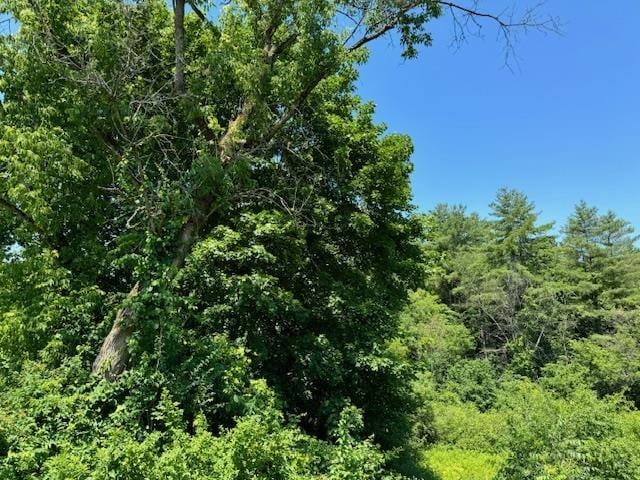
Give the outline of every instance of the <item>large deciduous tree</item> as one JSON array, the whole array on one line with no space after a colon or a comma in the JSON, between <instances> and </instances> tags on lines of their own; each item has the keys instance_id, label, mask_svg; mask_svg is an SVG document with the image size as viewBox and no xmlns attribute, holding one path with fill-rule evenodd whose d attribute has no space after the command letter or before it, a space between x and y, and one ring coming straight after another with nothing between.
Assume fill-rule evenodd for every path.
<instances>
[{"instance_id":1,"label":"large deciduous tree","mask_svg":"<svg viewBox=\"0 0 640 480\"><path fill-rule=\"evenodd\" d=\"M493 21L509 41L512 28L554 28L556 24L526 11L522 19L491 15L462 4L432 0L237 0L218 5L210 2L174 0L171 8L162 0L121 1L117 0L2 0L0 8L18 22L16 31L0 40L0 197L3 246L7 253L2 268L4 327L18 331L24 343L0 343L4 357L17 362L44 356L55 364L75 357L111 382L124 375L157 379L135 393L142 404L158 402L169 388L191 424L200 413L216 428L231 424L240 384L232 379L234 368L254 378L265 378L278 394L287 413L298 416L305 428L325 438L339 423L339 413L352 404L363 409L366 428L389 446L399 441L406 371L384 348L396 328L396 315L419 278L418 225L410 216L411 141L403 135L388 135L373 120L373 109L354 94L357 66L367 59L367 44L388 34L397 35L408 58L431 39L425 25L446 11L455 12L456 27ZM138 420L151 429L155 424L143 407ZM242 350L243 363L221 336Z\"/></svg>"}]
</instances>

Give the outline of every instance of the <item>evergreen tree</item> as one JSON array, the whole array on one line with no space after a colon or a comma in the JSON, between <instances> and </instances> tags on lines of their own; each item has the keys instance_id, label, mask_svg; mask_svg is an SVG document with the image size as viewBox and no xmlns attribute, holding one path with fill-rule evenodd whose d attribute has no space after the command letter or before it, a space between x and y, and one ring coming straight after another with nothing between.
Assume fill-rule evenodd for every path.
<instances>
[{"instance_id":1,"label":"evergreen tree","mask_svg":"<svg viewBox=\"0 0 640 480\"><path fill-rule=\"evenodd\" d=\"M533 272L543 269L550 260L549 251L555 241L549 232L554 224L538 224L538 215L535 211L535 205L522 193L516 190L502 189L498 193L496 198L491 204L491 214L494 218L492 225L493 233L492 260L495 264L515 268L522 266Z\"/></svg>"},{"instance_id":2,"label":"evergreen tree","mask_svg":"<svg viewBox=\"0 0 640 480\"><path fill-rule=\"evenodd\" d=\"M640 256L635 245L636 238L629 223L619 218L612 211L600 216L597 209L580 202L564 228L563 251L568 263L560 273L572 287L581 336L586 336L592 333L603 333L612 329L611 310L618 308L637 308L638 288L640 284Z\"/></svg>"},{"instance_id":3,"label":"evergreen tree","mask_svg":"<svg viewBox=\"0 0 640 480\"><path fill-rule=\"evenodd\" d=\"M424 245L425 259L429 272L427 278L429 288L438 293L441 300L447 304L451 304L454 300L452 291L455 287L455 282L451 282L457 258L461 255L482 247L489 239L489 231L487 222L483 220L475 213L467 213L465 206L439 204L422 219L424 227Z\"/></svg>"},{"instance_id":4,"label":"evergreen tree","mask_svg":"<svg viewBox=\"0 0 640 480\"><path fill-rule=\"evenodd\" d=\"M601 227L597 208L588 206L583 200L575 208L574 212L569 218L566 225L563 229L564 238L563 243L567 249L570 256L575 264L580 266L583 270L587 272L594 268L599 256L598 247L598 239Z\"/></svg>"}]
</instances>

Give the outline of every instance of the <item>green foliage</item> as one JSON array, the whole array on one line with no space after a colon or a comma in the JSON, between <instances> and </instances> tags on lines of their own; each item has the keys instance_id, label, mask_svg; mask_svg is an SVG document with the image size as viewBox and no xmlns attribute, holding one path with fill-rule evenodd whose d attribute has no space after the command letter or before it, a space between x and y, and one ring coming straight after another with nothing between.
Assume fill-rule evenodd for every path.
<instances>
[{"instance_id":1,"label":"green foliage","mask_svg":"<svg viewBox=\"0 0 640 480\"><path fill-rule=\"evenodd\" d=\"M505 460L504 456L471 450L456 449L445 447L436 447L425 452L425 461L429 466L441 480L491 480L495 478Z\"/></svg>"},{"instance_id":2,"label":"green foliage","mask_svg":"<svg viewBox=\"0 0 640 480\"><path fill-rule=\"evenodd\" d=\"M497 387L497 375L491 364L487 360L474 359L472 360L461 360L452 365L447 372L447 381L445 385L446 389L456 394L462 401L472 403L482 410L489 408L495 399Z\"/></svg>"},{"instance_id":3,"label":"green foliage","mask_svg":"<svg viewBox=\"0 0 640 480\"><path fill-rule=\"evenodd\" d=\"M538 215L535 211L535 205L522 193L515 190L501 189L498 193L496 199L490 206L495 220L492 224L492 230L494 243L491 249L491 256L493 261L500 265L506 265L510 267L514 265L522 265L534 272L548 263L547 253L554 242L548 232L554 224L547 224L537 225Z\"/></svg>"},{"instance_id":4,"label":"green foliage","mask_svg":"<svg viewBox=\"0 0 640 480\"><path fill-rule=\"evenodd\" d=\"M637 405L640 405L640 336L638 336L637 318L628 319L624 318L625 323L618 324L616 331L608 335L593 335L588 338L572 342L573 361L585 370L585 377L589 382L601 395L605 395L622 392ZM633 323L628 325L630 319Z\"/></svg>"},{"instance_id":5,"label":"green foliage","mask_svg":"<svg viewBox=\"0 0 640 480\"><path fill-rule=\"evenodd\" d=\"M494 220L485 221L459 207L440 206L422 219L426 238L423 243L428 292L417 292L403 313L404 344L420 372L414 384L414 394L421 404L414 417L414 441L422 448L428 469L442 478L476 478L530 480L638 478L640 462L638 419L638 362L639 342L637 295L640 254L630 225L611 213L603 215L581 202L565 227L561 242L550 234L550 224L539 224L534 204L518 191L501 190L492 206Z\"/></svg>"},{"instance_id":6,"label":"green foliage","mask_svg":"<svg viewBox=\"0 0 640 480\"><path fill-rule=\"evenodd\" d=\"M342 412L335 433L335 444L318 440L303 433L299 428L285 420L274 392L262 381L248 382L239 392L238 418L232 427L223 429L215 436L210 430L211 425L202 413L195 415L185 430L185 402L176 401L170 393L171 383L154 371L130 372L117 386L89 379L83 364L76 359L56 369L48 369L33 361L25 365L20 378L5 379L0 404L0 435L2 451L0 470L7 479L29 477L84 480L89 474L99 478L138 479L195 479L222 478L237 479L260 478L299 479L383 478L383 466L387 459L370 440L360 440L359 431L363 428L361 412L351 406ZM237 374L226 368L218 384L221 390L237 389ZM215 408L206 402L202 407ZM220 339L218 349L224 348Z\"/></svg>"},{"instance_id":7,"label":"green foliage","mask_svg":"<svg viewBox=\"0 0 640 480\"><path fill-rule=\"evenodd\" d=\"M3 253L0 272L0 479L308 478L349 479L391 478L390 460L407 444L412 428L414 370L408 357L393 347L407 293L421 285L420 222L411 216L411 140L375 123L373 106L354 95L358 65L365 61L369 34L387 21L397 31L408 57L430 41L425 25L441 13L437 2L417 2L409 9L387 0L369 8L351 1L232 1L219 8L208 2L190 2L181 26L178 1L171 7L164 1L81 0L77 2L0 0L0 11L21 25L14 34L0 37L0 235ZM103 372L120 362L126 369L114 383L101 381L89 371ZM117 345L120 358L93 364L101 345ZM339 21L348 12L362 18L354 34ZM110 332L119 332L122 343L102 344ZM177 80L184 59L184 87Z\"/></svg>"},{"instance_id":8,"label":"green foliage","mask_svg":"<svg viewBox=\"0 0 640 480\"><path fill-rule=\"evenodd\" d=\"M434 423L435 435L439 444L458 449L498 453L502 452L502 445L504 441L505 419L499 412L492 410L481 412L474 404L461 402L456 396L441 395L433 405L434 411Z\"/></svg>"},{"instance_id":9,"label":"green foliage","mask_svg":"<svg viewBox=\"0 0 640 480\"><path fill-rule=\"evenodd\" d=\"M181 2L103 0L0 0L0 11L20 23L15 34L0 37L0 362L0 478L9 480L162 479L387 480L404 478L605 479L639 478L639 375L640 255L629 223L580 203L559 242L539 220L534 204L521 192L500 190L488 221L460 207L439 206L427 215L414 215L410 185L412 142L376 123L374 107L356 96L357 67L366 60L368 43L394 29L407 58L432 41L427 22L442 15L442 1L273 0L187 3L186 18L181 21Z\"/></svg>"},{"instance_id":10,"label":"green foliage","mask_svg":"<svg viewBox=\"0 0 640 480\"><path fill-rule=\"evenodd\" d=\"M499 478L519 479L532 478L636 478L640 471L640 456L637 433L629 435L622 431L620 424L626 413L627 406L616 399L599 400L593 391L581 389L575 390L568 398L559 399L527 381L506 384L504 395L500 398L498 408L502 410L507 419L507 449L511 452L508 461Z\"/></svg>"},{"instance_id":11,"label":"green foliage","mask_svg":"<svg viewBox=\"0 0 640 480\"><path fill-rule=\"evenodd\" d=\"M497 399L493 407L482 413L471 403L457 403L444 394L435 406L435 425L438 441L436 446L425 451L425 458L429 466L444 478L487 478L493 479L620 478L636 478L640 464L640 452L638 448L637 411L630 410L629 405L617 398L599 399L595 393L584 386L573 385L561 396L528 380L511 380L503 383L497 394ZM559 379L554 381L557 388Z\"/></svg>"},{"instance_id":12,"label":"green foliage","mask_svg":"<svg viewBox=\"0 0 640 480\"><path fill-rule=\"evenodd\" d=\"M455 313L439 301L437 297L422 290L418 290L410 295L410 302L401 315L401 323L400 327L404 345L408 348L408 355L421 369L425 369L433 373L439 380L443 380L447 369L460 357L472 351L474 344L473 339L468 330L462 323L456 320Z\"/></svg>"}]
</instances>

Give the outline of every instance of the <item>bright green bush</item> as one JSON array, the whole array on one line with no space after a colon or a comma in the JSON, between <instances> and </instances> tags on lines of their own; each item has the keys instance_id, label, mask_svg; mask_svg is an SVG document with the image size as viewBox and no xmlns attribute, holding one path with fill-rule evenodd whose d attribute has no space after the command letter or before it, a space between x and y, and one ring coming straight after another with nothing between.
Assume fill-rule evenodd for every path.
<instances>
[{"instance_id":1,"label":"bright green bush","mask_svg":"<svg viewBox=\"0 0 640 480\"><path fill-rule=\"evenodd\" d=\"M473 360L460 360L451 366L447 372L446 381L444 388L454 393L464 402L470 402L474 404L482 410L488 409L494 402L498 383L497 374L492 365L487 360L475 359Z\"/></svg>"},{"instance_id":2,"label":"bright green bush","mask_svg":"<svg viewBox=\"0 0 640 480\"><path fill-rule=\"evenodd\" d=\"M484 412L479 411L475 405L470 403L462 403L454 397L449 399L446 395L433 405L433 413L435 436L439 444L446 445L465 450L473 450L498 453L504 440L504 419L498 412L491 410Z\"/></svg>"},{"instance_id":3,"label":"bright green bush","mask_svg":"<svg viewBox=\"0 0 640 480\"><path fill-rule=\"evenodd\" d=\"M512 480L564 478L579 479L632 479L640 476L640 437L635 433L627 432L619 426L629 411L629 406L617 398L599 399L593 390L579 389L563 399L528 381L513 381L505 384L499 395L496 409L505 420L504 443L508 458L499 478Z\"/></svg>"},{"instance_id":4,"label":"bright green bush","mask_svg":"<svg viewBox=\"0 0 640 480\"><path fill-rule=\"evenodd\" d=\"M439 480L494 480L505 461L505 455L493 454L475 450L467 450L443 446L439 446L425 451L424 456L424 461L433 471L437 475Z\"/></svg>"}]
</instances>

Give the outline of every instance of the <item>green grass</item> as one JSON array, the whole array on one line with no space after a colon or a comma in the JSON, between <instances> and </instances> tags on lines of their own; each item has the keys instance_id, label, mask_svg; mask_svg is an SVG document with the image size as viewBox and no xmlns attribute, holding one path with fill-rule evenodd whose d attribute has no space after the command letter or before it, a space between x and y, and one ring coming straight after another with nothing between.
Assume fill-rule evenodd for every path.
<instances>
[{"instance_id":1,"label":"green grass","mask_svg":"<svg viewBox=\"0 0 640 480\"><path fill-rule=\"evenodd\" d=\"M442 480L493 480L497 475L499 471L506 459L504 455L494 454L469 450L440 446L427 450L424 454L424 458L425 466L431 470Z\"/></svg>"}]
</instances>

